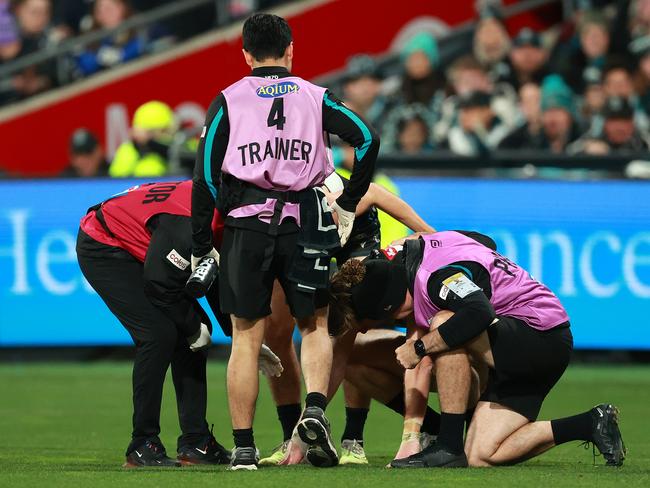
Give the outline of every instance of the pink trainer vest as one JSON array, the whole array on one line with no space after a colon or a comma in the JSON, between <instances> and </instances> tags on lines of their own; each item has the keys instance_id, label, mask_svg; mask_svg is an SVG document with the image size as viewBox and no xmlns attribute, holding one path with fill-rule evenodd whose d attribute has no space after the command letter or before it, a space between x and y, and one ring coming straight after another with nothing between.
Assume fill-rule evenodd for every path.
<instances>
[{"instance_id":1,"label":"pink trainer vest","mask_svg":"<svg viewBox=\"0 0 650 488\"><path fill-rule=\"evenodd\" d=\"M491 302L497 315L514 317L523 321L529 326L539 330L548 330L569 320L568 315L559 300L547 287L531 278L529 273L495 251L458 232L447 231L423 236L425 244L422 262L416 274L414 289L414 312L416 324L429 330L430 319L441 310L431 302L427 290L428 280L432 273L453 263L461 261L471 261L478 262L489 272L492 291Z\"/></svg>"},{"instance_id":2,"label":"pink trainer vest","mask_svg":"<svg viewBox=\"0 0 650 488\"><path fill-rule=\"evenodd\" d=\"M222 167L222 171L264 189L282 191L298 191L321 185L326 177L334 170L328 154L322 124L322 106L325 89L297 77L270 79L260 77L248 76L225 89L223 93L227 103L230 128L229 141Z\"/></svg>"}]
</instances>

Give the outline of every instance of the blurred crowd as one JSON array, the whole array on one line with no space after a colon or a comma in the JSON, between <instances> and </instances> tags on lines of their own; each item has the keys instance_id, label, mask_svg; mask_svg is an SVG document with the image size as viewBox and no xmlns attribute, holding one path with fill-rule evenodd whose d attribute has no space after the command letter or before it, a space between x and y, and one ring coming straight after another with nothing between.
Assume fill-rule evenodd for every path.
<instances>
[{"instance_id":1,"label":"blurred crowd","mask_svg":"<svg viewBox=\"0 0 650 488\"><path fill-rule=\"evenodd\" d=\"M346 104L365 117L380 133L382 154L429 155L448 154L481 157L514 149L549 154L580 155L637 155L650 151L650 0L574 0L572 14L562 23L542 32L526 28L510 33L496 1L482 2L470 47L460 55L450 57L445 50L445 38L439 40L427 32L419 32L405 41L400 49L397 70L371 56L359 54L349 59L337 93ZM139 108L133 117L129 140L120 146L110 166L95 134L80 128L70 138L70 165L64 176L158 176L191 172L197 135L178 126L172 110L161 102L152 101ZM167 0L15 0L0 0L0 60L7 60L33 52L75 34L116 26L135 12L161 5ZM177 19L175 24L149 26L146 34L131 32L108 38L77 53L74 59L74 76L86 76L149 51L154 42L171 38L181 39L200 28ZM45 65L1 82L0 99L22 98L58 83L54 67ZM350 168L354 158L352 149L334 140L333 155L338 168ZM230 2L232 16L247 15L251 9L274 1L239 0ZM628 176L650 177L650 164L638 161L628 167ZM529 176L555 176L536 169Z\"/></svg>"},{"instance_id":2,"label":"blurred crowd","mask_svg":"<svg viewBox=\"0 0 650 488\"><path fill-rule=\"evenodd\" d=\"M577 0L573 14L562 24L541 33L527 27L510 34L498 8L491 2L481 11L470 51L454 59L441 61L441 46L432 35L422 32L407 40L400 53L400 74L386 77L372 57L361 54L349 59L341 89L345 103L366 117L382 134L382 153L429 154L436 150L448 150L458 155L481 156L500 150L535 150L558 154L581 155L602 155L626 152L639 154L650 149L650 0L593 1ZM342 147L337 152L337 160L345 166L352 162L352 152Z\"/></svg>"},{"instance_id":3,"label":"blurred crowd","mask_svg":"<svg viewBox=\"0 0 650 488\"><path fill-rule=\"evenodd\" d=\"M0 105L18 101L53 87L59 86L121 64L149 53L161 51L173 43L208 30L217 24L217 2L213 1L199 6L158 22L150 23L145 26L121 31L101 38L89 44L79 45L68 55L60 56L32 65L9 76L0 78ZM164 5L181 2L169 0L0 0L0 67L29 54L59 46L64 41L84 34L107 29L114 29L137 13L145 12ZM228 5L228 14L232 19L246 15L256 8L266 8L281 2L277 0L229 0Z\"/></svg>"}]
</instances>

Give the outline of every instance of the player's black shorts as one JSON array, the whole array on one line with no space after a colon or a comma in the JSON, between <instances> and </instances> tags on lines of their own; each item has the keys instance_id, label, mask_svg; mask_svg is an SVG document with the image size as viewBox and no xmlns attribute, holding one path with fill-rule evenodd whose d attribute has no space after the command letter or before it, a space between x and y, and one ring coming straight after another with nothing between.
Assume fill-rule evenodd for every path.
<instances>
[{"instance_id":1,"label":"player's black shorts","mask_svg":"<svg viewBox=\"0 0 650 488\"><path fill-rule=\"evenodd\" d=\"M265 233L247 229L226 226L224 231L219 272L220 303L222 312L250 320L258 319L270 315L271 311L270 304L274 280L278 279L285 293L288 305L293 316L299 319L308 317L314 314L316 309L327 306L327 290L307 291L300 289L296 283L287 279L292 265L294 254L300 251L298 244L300 233L296 232L274 236ZM262 271L263 264L268 257L266 253L273 247L270 269Z\"/></svg>"},{"instance_id":2,"label":"player's black shorts","mask_svg":"<svg viewBox=\"0 0 650 488\"><path fill-rule=\"evenodd\" d=\"M517 318L499 316L499 321L487 329L496 369L490 369L487 387L481 397L481 401L494 402L514 410L532 421L536 420L544 399L563 374L569 363L573 345L573 339L568 322L548 331L538 331Z\"/></svg>"},{"instance_id":3,"label":"player's black shorts","mask_svg":"<svg viewBox=\"0 0 650 488\"><path fill-rule=\"evenodd\" d=\"M354 258L364 258L370 255L373 250L381 248L380 243L380 237L379 233L373 233L375 234L356 237L353 234L348 242L345 246L337 251L333 257L336 259L336 264L339 269L347 260Z\"/></svg>"}]
</instances>

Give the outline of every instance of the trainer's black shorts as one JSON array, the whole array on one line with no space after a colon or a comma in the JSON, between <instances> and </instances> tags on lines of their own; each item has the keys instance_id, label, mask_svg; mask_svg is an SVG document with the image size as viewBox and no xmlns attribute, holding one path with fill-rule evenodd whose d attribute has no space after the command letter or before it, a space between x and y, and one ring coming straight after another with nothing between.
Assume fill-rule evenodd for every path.
<instances>
[{"instance_id":1,"label":"trainer's black shorts","mask_svg":"<svg viewBox=\"0 0 650 488\"><path fill-rule=\"evenodd\" d=\"M521 320L511 317L499 316L499 321L487 329L495 365L495 369L490 369L487 387L481 397L481 401L494 402L514 410L532 421L536 421L544 399L563 374L569 363L573 345L573 339L568 322L547 331L540 331L527 325Z\"/></svg>"},{"instance_id":2,"label":"trainer's black shorts","mask_svg":"<svg viewBox=\"0 0 650 488\"><path fill-rule=\"evenodd\" d=\"M274 280L277 279L284 290L289 307L293 316L298 319L312 316L317 309L327 306L327 295L326 290L309 291L300 289L297 284L287 279L295 253L299 252L298 242L299 232L273 236L262 232L241 228L225 226L221 254L219 276L219 287L221 310L225 313L232 314L240 318L254 320L270 315L271 311L270 304ZM270 268L266 271L262 270L263 264L268 257L266 254L268 249L273 249Z\"/></svg>"}]
</instances>

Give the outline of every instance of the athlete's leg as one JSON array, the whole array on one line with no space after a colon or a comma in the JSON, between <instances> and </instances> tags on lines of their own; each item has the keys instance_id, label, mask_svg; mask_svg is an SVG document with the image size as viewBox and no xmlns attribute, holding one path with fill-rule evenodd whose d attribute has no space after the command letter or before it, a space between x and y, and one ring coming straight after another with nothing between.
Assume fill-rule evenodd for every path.
<instances>
[{"instance_id":1,"label":"athlete's leg","mask_svg":"<svg viewBox=\"0 0 650 488\"><path fill-rule=\"evenodd\" d=\"M283 459L287 451L289 441L302 412L300 401L301 389L301 372L293 341L293 333L295 326L295 321L286 302L286 298L283 290L278 281L274 282L271 304L272 313L267 322L265 334L265 343L280 359L283 366L283 373L278 377L269 377L268 380L283 433L283 443L269 456L261 459L260 464L265 465L276 465Z\"/></svg>"},{"instance_id":2,"label":"athlete's leg","mask_svg":"<svg viewBox=\"0 0 650 488\"><path fill-rule=\"evenodd\" d=\"M488 466L512 461L516 458L511 457L516 451L517 457L521 457L523 453L521 447L513 449L514 445L507 446L503 443L512 436L514 441L523 441L525 437L530 436L531 448L524 451L533 451L539 443L539 449L546 450L546 437L543 426L536 426L537 422L531 424L526 417L496 403L480 401L478 404L469 430L465 449L469 464L473 466ZM521 429L523 435L518 438L514 435Z\"/></svg>"},{"instance_id":3,"label":"athlete's leg","mask_svg":"<svg viewBox=\"0 0 650 488\"><path fill-rule=\"evenodd\" d=\"M285 295L280 284L276 281L274 285L271 306L272 312L267 323L264 339L265 344L280 358L283 366L283 373L278 377L269 377L269 385L276 405L299 404L301 389L300 366L295 349L293 339L293 334L295 323L287 304Z\"/></svg>"},{"instance_id":4,"label":"athlete's leg","mask_svg":"<svg viewBox=\"0 0 650 488\"><path fill-rule=\"evenodd\" d=\"M302 370L308 395L315 392L325 397L328 389L329 377L332 361L332 341L329 335L327 324L327 306L316 310L315 314L310 317L298 319L298 326L302 336L301 357Z\"/></svg>"},{"instance_id":5,"label":"athlete's leg","mask_svg":"<svg viewBox=\"0 0 650 488\"><path fill-rule=\"evenodd\" d=\"M232 348L227 371L227 383L229 406L234 431L252 429L255 406L259 390L258 358L264 335L266 317L255 320L248 320L232 315L233 329ZM237 447L252 447L252 433L246 432ZM237 445L237 432L235 432L235 440Z\"/></svg>"},{"instance_id":6,"label":"athlete's leg","mask_svg":"<svg viewBox=\"0 0 650 488\"><path fill-rule=\"evenodd\" d=\"M435 374L440 404L441 418L440 432L438 438L438 444L455 454L462 452L463 448L464 427L466 415L469 403L472 374L469 356L464 349L457 349L434 356ZM436 328L453 316L452 312L444 310L435 315L431 323L431 330Z\"/></svg>"}]
</instances>

